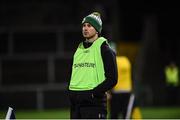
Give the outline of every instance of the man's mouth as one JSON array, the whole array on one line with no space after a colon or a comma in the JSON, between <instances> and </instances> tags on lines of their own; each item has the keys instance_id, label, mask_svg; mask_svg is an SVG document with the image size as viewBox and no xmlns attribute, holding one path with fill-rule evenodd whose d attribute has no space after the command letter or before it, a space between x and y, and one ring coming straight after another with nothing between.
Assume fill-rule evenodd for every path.
<instances>
[{"instance_id":1,"label":"man's mouth","mask_svg":"<svg viewBox=\"0 0 180 120\"><path fill-rule=\"evenodd\" d=\"M89 32L84 32L84 35L87 35L88 33Z\"/></svg>"}]
</instances>

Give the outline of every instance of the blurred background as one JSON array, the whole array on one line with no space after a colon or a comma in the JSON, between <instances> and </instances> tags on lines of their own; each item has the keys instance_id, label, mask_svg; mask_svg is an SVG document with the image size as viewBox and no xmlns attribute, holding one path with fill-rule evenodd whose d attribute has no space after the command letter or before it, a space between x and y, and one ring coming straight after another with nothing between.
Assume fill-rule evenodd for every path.
<instances>
[{"instance_id":1,"label":"blurred background","mask_svg":"<svg viewBox=\"0 0 180 120\"><path fill-rule=\"evenodd\" d=\"M133 80L134 88L140 107L157 107L180 106L180 91L178 88L176 92L176 98L167 98L167 92L166 88L167 84L165 79L165 68L172 60L180 68L179 15L179 7L176 3L170 2L164 2L160 3L151 1L142 2L138 1L100 0L15 0L2 0L0 3L0 110L7 110L8 105L18 110L18 109L27 110L32 109L36 110L59 109L69 108L69 102L67 92L67 84L69 80L70 70L70 62L74 52L79 42L83 40L81 32L81 22L84 17L94 11L100 12L102 17L103 25L102 35L115 44L117 49L117 55L123 55L128 56L133 66ZM167 104L169 99L173 100L172 104Z\"/></svg>"}]
</instances>

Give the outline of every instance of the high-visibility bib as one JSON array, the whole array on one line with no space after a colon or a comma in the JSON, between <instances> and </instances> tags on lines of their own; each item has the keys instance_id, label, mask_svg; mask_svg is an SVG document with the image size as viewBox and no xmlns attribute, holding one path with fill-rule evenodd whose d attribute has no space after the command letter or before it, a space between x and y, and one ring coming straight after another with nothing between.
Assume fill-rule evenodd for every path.
<instances>
[{"instance_id":1,"label":"high-visibility bib","mask_svg":"<svg viewBox=\"0 0 180 120\"><path fill-rule=\"evenodd\" d=\"M129 59L125 56L118 56L116 57L117 61L118 75L118 81L116 85L113 89L114 92L128 92L132 90L132 81L131 76L132 78L131 73L131 65Z\"/></svg>"},{"instance_id":2,"label":"high-visibility bib","mask_svg":"<svg viewBox=\"0 0 180 120\"><path fill-rule=\"evenodd\" d=\"M69 87L70 90L79 91L86 90L90 90L94 88L105 80L104 70L104 66L101 54L101 46L103 42L107 41L105 38L101 37L99 38L93 42L93 44L88 48L84 48L83 43L80 43L74 55L73 62L71 79Z\"/></svg>"}]
</instances>

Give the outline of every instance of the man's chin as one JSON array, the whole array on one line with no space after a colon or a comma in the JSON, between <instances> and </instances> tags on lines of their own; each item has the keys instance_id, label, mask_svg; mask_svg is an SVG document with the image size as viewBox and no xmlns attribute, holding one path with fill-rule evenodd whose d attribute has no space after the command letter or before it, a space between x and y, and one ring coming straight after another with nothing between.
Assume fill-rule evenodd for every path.
<instances>
[{"instance_id":1,"label":"man's chin","mask_svg":"<svg viewBox=\"0 0 180 120\"><path fill-rule=\"evenodd\" d=\"M92 37L85 35L84 38L88 39Z\"/></svg>"},{"instance_id":2,"label":"man's chin","mask_svg":"<svg viewBox=\"0 0 180 120\"><path fill-rule=\"evenodd\" d=\"M90 35L84 34L83 35L85 38L89 36Z\"/></svg>"},{"instance_id":3,"label":"man's chin","mask_svg":"<svg viewBox=\"0 0 180 120\"><path fill-rule=\"evenodd\" d=\"M85 39L89 39L93 38L93 36L85 35L84 36Z\"/></svg>"}]
</instances>

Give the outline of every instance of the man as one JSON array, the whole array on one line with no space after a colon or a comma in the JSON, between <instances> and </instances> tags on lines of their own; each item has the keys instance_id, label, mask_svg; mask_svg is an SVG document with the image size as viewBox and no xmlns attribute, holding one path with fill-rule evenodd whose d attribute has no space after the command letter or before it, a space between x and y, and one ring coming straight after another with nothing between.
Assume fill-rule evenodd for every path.
<instances>
[{"instance_id":1,"label":"man","mask_svg":"<svg viewBox=\"0 0 180 120\"><path fill-rule=\"evenodd\" d=\"M113 119L118 119L120 116L121 114L121 118L126 119L139 119L141 118L141 114L140 110L137 106L137 104L135 101L135 96L133 93L132 79L131 68L131 64L129 60L126 56L117 56L117 60L118 74L118 81L116 85L112 90L111 93L112 93L110 99L110 118Z\"/></svg>"},{"instance_id":2,"label":"man","mask_svg":"<svg viewBox=\"0 0 180 120\"><path fill-rule=\"evenodd\" d=\"M116 84L117 80L117 73L116 56L112 49L109 47L108 42L104 37L100 37L101 32L102 28L102 23L100 15L98 12L93 12L93 13L85 17L82 22L82 34L85 39L84 41L80 43L74 55L73 59L72 72L70 81L69 86L69 94L71 105L70 118L73 119L83 119L81 118L88 119L92 118L95 119L103 119L107 118L107 103L106 92L112 88Z\"/></svg>"},{"instance_id":3,"label":"man","mask_svg":"<svg viewBox=\"0 0 180 120\"><path fill-rule=\"evenodd\" d=\"M173 106L171 105L175 105L174 106L178 103L178 98L179 92L178 94L179 88L179 71L178 67L174 61L171 61L170 64L165 67L165 72L164 70L165 74L166 80L167 97L166 95L167 105Z\"/></svg>"}]
</instances>

